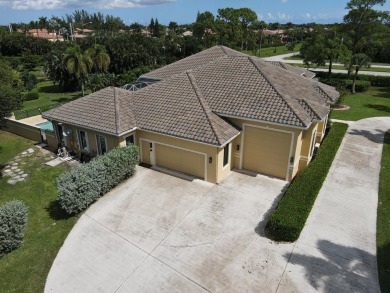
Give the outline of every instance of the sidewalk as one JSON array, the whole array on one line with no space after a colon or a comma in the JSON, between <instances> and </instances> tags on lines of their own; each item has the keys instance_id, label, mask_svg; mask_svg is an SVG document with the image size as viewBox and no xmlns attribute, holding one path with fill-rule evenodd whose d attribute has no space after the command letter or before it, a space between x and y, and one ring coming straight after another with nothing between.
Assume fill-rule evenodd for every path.
<instances>
[{"instance_id":1,"label":"sidewalk","mask_svg":"<svg viewBox=\"0 0 390 293\"><path fill-rule=\"evenodd\" d=\"M361 120L351 124L338 152L305 226L289 258L288 264L277 292L291 292L291 287L296 292L311 292L315 291L324 292L380 292L378 277L376 255L376 222L378 198L378 185L384 134L390 127L390 117L380 117Z\"/></svg>"}]
</instances>

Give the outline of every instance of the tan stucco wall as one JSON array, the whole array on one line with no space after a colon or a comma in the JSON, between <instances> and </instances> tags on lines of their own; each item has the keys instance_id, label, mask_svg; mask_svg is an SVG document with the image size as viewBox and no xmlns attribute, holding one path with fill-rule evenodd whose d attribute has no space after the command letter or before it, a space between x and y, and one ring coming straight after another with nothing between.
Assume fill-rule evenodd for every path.
<instances>
[{"instance_id":1,"label":"tan stucco wall","mask_svg":"<svg viewBox=\"0 0 390 293\"><path fill-rule=\"evenodd\" d=\"M8 119L6 119L5 127L4 130L37 142L41 142L42 140L41 135L40 128L36 126L30 125L26 123L20 121Z\"/></svg>"},{"instance_id":2,"label":"tan stucco wall","mask_svg":"<svg viewBox=\"0 0 390 293\"><path fill-rule=\"evenodd\" d=\"M167 145L175 147L194 151L205 154L207 163L206 165L207 175L206 180L213 183L217 183L219 178L223 177L222 175L218 175L218 169L217 164L218 160L217 157L219 153L219 148L217 147L185 140L167 136L155 133L139 130L137 130L137 137L136 144L140 144L141 141L150 141ZM148 151L148 147L146 143L145 146L140 148L141 152L141 160L143 159L144 153ZM212 163L209 163L210 156L212 159Z\"/></svg>"},{"instance_id":3,"label":"tan stucco wall","mask_svg":"<svg viewBox=\"0 0 390 293\"><path fill-rule=\"evenodd\" d=\"M244 124L258 126L270 130L274 129L277 130L286 131L293 134L293 140L291 156L294 156L294 161L288 167L289 171L288 175L286 179L291 180L295 176L298 171L299 165L299 159L301 151L301 139L303 130L295 128L288 127L271 124L241 119L229 118L233 123L243 129ZM240 164L241 158L243 152L242 145L242 139L243 137L241 133L237 138L233 140L233 168L241 168ZM240 149L238 152L236 149L238 144Z\"/></svg>"},{"instance_id":4,"label":"tan stucco wall","mask_svg":"<svg viewBox=\"0 0 390 293\"><path fill-rule=\"evenodd\" d=\"M56 136L54 132L48 132L48 131L44 134L46 134L46 138L49 150L56 151L57 149L58 144Z\"/></svg>"},{"instance_id":5,"label":"tan stucco wall","mask_svg":"<svg viewBox=\"0 0 390 293\"><path fill-rule=\"evenodd\" d=\"M328 119L328 116L326 116L323 121L319 122L318 127L317 135L316 139L316 143L321 143L324 137L326 130L327 123Z\"/></svg>"},{"instance_id":6,"label":"tan stucco wall","mask_svg":"<svg viewBox=\"0 0 390 293\"><path fill-rule=\"evenodd\" d=\"M311 159L311 153L313 141L313 136L318 130L318 123L313 122L311 126L307 130L303 131L302 136L302 146L300 156L301 156L299 164L299 170L301 170L308 165ZM315 139L314 142L315 144Z\"/></svg>"},{"instance_id":7,"label":"tan stucco wall","mask_svg":"<svg viewBox=\"0 0 390 293\"><path fill-rule=\"evenodd\" d=\"M108 151L114 148L119 145L119 141L118 137L91 130L78 127L70 125L63 123L62 125L63 129L72 129L72 134L64 139L66 141L67 147L74 151L79 155L81 154L78 138L78 131L81 130L87 132L87 139L89 151L90 155L95 156L98 154L98 150L97 146L96 135L98 134L106 137ZM54 129L57 133L57 123L53 122Z\"/></svg>"},{"instance_id":8,"label":"tan stucco wall","mask_svg":"<svg viewBox=\"0 0 390 293\"><path fill-rule=\"evenodd\" d=\"M230 142L229 147L229 157L228 164L225 166L223 166L224 152L224 148L218 148L217 161L217 167L218 171L217 176L217 182L219 183L223 181L223 180L229 173L232 168L232 145Z\"/></svg>"}]
</instances>

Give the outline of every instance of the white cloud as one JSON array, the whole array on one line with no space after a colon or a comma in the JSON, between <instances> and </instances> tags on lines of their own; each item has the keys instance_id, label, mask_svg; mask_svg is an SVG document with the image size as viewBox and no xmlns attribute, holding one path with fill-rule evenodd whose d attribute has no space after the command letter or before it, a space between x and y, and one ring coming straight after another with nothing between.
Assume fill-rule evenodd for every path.
<instances>
[{"instance_id":1,"label":"white cloud","mask_svg":"<svg viewBox=\"0 0 390 293\"><path fill-rule=\"evenodd\" d=\"M276 18L271 14L273 13L268 12L267 14L267 18L270 20L274 20Z\"/></svg>"},{"instance_id":2,"label":"white cloud","mask_svg":"<svg viewBox=\"0 0 390 293\"><path fill-rule=\"evenodd\" d=\"M277 15L279 20L286 21L287 19L287 21L292 19L293 18L289 15L285 13L278 12L278 14Z\"/></svg>"},{"instance_id":3,"label":"white cloud","mask_svg":"<svg viewBox=\"0 0 390 293\"><path fill-rule=\"evenodd\" d=\"M87 7L99 9L129 8L157 5L174 2L177 0L111 0L107 1L103 0L95 0L97 1L89 0L12 0L8 1L0 0L0 6L7 6L17 10L40 10L45 9L49 10L65 8L82 8Z\"/></svg>"},{"instance_id":4,"label":"white cloud","mask_svg":"<svg viewBox=\"0 0 390 293\"><path fill-rule=\"evenodd\" d=\"M281 0L281 3L287 3L289 1L287 0Z\"/></svg>"},{"instance_id":5,"label":"white cloud","mask_svg":"<svg viewBox=\"0 0 390 293\"><path fill-rule=\"evenodd\" d=\"M263 20L264 18L263 14L261 14L257 13L257 16L259 20Z\"/></svg>"}]
</instances>

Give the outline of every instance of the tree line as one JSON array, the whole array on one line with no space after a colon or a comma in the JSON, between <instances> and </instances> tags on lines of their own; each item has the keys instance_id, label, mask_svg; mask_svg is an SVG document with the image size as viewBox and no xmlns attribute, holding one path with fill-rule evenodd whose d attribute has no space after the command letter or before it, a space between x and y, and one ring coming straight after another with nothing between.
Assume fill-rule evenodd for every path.
<instances>
[{"instance_id":1,"label":"tree line","mask_svg":"<svg viewBox=\"0 0 390 293\"><path fill-rule=\"evenodd\" d=\"M308 37L303 43L300 51L306 65L315 64L318 66L324 65L328 62L328 81L331 77L333 62L339 62L343 64L348 72L348 77L352 76L353 81L352 86L352 92L355 93L355 84L358 73L361 68L370 66L371 61L382 62L390 62L390 19L389 12L376 10L374 8L379 5L384 5L386 0L351 0L347 5L348 13L344 17L343 23L330 27L316 26Z\"/></svg>"}]
</instances>

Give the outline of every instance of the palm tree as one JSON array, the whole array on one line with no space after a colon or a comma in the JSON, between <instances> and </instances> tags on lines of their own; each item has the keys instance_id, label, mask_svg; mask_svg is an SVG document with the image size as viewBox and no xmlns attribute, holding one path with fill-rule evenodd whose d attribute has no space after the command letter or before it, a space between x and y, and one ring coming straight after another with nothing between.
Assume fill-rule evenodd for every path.
<instances>
[{"instance_id":1,"label":"palm tree","mask_svg":"<svg viewBox=\"0 0 390 293\"><path fill-rule=\"evenodd\" d=\"M63 62L68 72L74 76L81 86L83 95L84 97L84 89L85 81L87 78L88 74L91 70L93 66L93 62L89 54L82 52L79 45L75 45L67 49L66 53L63 59Z\"/></svg>"},{"instance_id":2,"label":"palm tree","mask_svg":"<svg viewBox=\"0 0 390 293\"><path fill-rule=\"evenodd\" d=\"M99 73L107 71L110 63L110 57L106 51L105 47L101 45L97 44L92 48L88 49L86 53L88 54L93 62L93 67L94 71Z\"/></svg>"}]
</instances>

